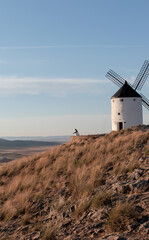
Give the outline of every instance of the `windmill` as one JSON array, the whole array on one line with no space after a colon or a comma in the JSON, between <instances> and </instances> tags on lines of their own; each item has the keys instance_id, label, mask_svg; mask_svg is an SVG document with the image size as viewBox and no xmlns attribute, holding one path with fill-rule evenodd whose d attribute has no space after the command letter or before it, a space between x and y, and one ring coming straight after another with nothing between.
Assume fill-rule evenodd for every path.
<instances>
[{"instance_id":1,"label":"windmill","mask_svg":"<svg viewBox=\"0 0 149 240\"><path fill-rule=\"evenodd\" d=\"M105 76L121 88L111 97L111 112L112 126L112 130L116 131L130 127L140 125L144 124L143 123L142 110L142 105L149 110L149 100L142 94L137 92L137 90L141 90L145 82L149 75L149 61L146 60L143 65L133 84L127 83L127 81L121 77L116 73L110 69Z\"/></svg>"}]
</instances>

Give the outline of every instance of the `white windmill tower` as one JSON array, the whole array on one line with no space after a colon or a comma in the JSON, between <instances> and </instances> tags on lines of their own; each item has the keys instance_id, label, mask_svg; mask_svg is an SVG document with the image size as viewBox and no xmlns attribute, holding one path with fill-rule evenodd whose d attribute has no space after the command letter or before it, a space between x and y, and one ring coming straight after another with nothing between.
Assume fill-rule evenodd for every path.
<instances>
[{"instance_id":1,"label":"white windmill tower","mask_svg":"<svg viewBox=\"0 0 149 240\"><path fill-rule=\"evenodd\" d=\"M137 126L138 124L142 125L143 123L142 110L142 105L148 109L149 111L149 100L142 94L137 93L136 90L141 90L146 80L149 75L149 61L145 61L133 85L130 84L117 74L114 71L110 70L107 72L106 77L112 81L121 88L111 97L111 112L112 126L112 130L117 131L128 128L133 126Z\"/></svg>"}]
</instances>

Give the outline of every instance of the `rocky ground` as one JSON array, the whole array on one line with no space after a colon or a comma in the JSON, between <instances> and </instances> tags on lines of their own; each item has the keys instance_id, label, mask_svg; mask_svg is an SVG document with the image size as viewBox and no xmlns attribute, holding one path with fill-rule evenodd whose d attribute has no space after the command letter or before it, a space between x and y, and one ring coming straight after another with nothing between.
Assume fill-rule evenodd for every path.
<instances>
[{"instance_id":1,"label":"rocky ground","mask_svg":"<svg viewBox=\"0 0 149 240\"><path fill-rule=\"evenodd\" d=\"M84 204L79 205L79 201L65 208L65 199L70 202L74 202L67 186L68 185L67 180L63 182L61 188L48 189L45 196L42 196L38 199L30 202L30 206L28 211L23 217L15 218L15 217L4 224L1 223L0 228L0 239L2 240L6 239L33 240L43 239L74 240L89 240L93 239L118 240L149 240L149 156L139 158L139 167L130 172L125 173L117 176L111 175L111 166L108 167L105 173L105 181L102 186L93 190L90 200L88 197L84 198ZM110 220L110 214L114 206L120 206L125 205L125 209L121 211L120 215L115 207L115 210L116 217ZM101 199L99 204L95 199L94 196L102 191L107 194ZM53 195L54 199L58 199L59 203L58 208L55 208L53 202ZM43 232L43 225L47 226Z\"/></svg>"},{"instance_id":2,"label":"rocky ground","mask_svg":"<svg viewBox=\"0 0 149 240\"><path fill-rule=\"evenodd\" d=\"M56 197L56 195L61 196L61 201L63 201L63 196L69 194L67 191L67 187L62 188L60 192L54 193L49 191L49 197L43 198L36 202L32 202L30 208L30 212L32 217L24 219L24 226L22 226L22 222L14 219L8 224L6 222L5 226L0 226L0 233L1 239L9 239L9 237L13 232L12 239L10 236L10 239L35 240L42 239L42 233L40 230L40 225L52 221L54 230L53 237L51 236L47 237L47 239L59 239L75 240L96 239L119 240L133 239L138 240L145 240L149 239L149 159L140 159L143 168L136 169L130 174L120 175L118 179L111 179L110 173L107 173L107 179L105 184L103 187L105 191L110 189L112 191L112 195L113 201L117 200L126 202L127 201L133 200L135 208L135 210L141 214L135 220L132 224L128 225L126 230L119 233L106 234L106 225L109 211L111 206L107 205L95 210L89 209L86 210L81 217L76 220L73 214L75 207L73 204L67 211L60 215L51 208L52 197L53 193ZM32 229L32 232L28 233L30 228ZM56 231L58 228L58 232Z\"/></svg>"}]
</instances>

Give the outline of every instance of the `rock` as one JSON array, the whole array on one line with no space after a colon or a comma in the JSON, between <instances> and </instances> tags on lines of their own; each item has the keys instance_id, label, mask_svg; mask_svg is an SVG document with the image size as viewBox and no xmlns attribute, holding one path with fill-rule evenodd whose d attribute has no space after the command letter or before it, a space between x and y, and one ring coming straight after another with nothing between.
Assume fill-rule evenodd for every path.
<instances>
[{"instance_id":1,"label":"rock","mask_svg":"<svg viewBox=\"0 0 149 240\"><path fill-rule=\"evenodd\" d=\"M101 220L105 219L108 215L107 211L105 210L107 209L102 208L104 209L100 209L94 212L90 215L90 217L93 221L96 220L100 221Z\"/></svg>"},{"instance_id":2,"label":"rock","mask_svg":"<svg viewBox=\"0 0 149 240\"><path fill-rule=\"evenodd\" d=\"M143 175L144 171L144 169L134 169L134 171L133 172L129 174L128 179L131 180L137 180Z\"/></svg>"},{"instance_id":3,"label":"rock","mask_svg":"<svg viewBox=\"0 0 149 240\"><path fill-rule=\"evenodd\" d=\"M73 238L71 239L73 240L80 240L82 239L78 236L77 236Z\"/></svg>"},{"instance_id":4,"label":"rock","mask_svg":"<svg viewBox=\"0 0 149 240\"><path fill-rule=\"evenodd\" d=\"M65 221L61 226L61 227L66 228L70 225L71 225L71 220L67 220L69 221Z\"/></svg>"},{"instance_id":5,"label":"rock","mask_svg":"<svg viewBox=\"0 0 149 240\"><path fill-rule=\"evenodd\" d=\"M73 212L75 211L75 206L74 205L72 206L71 207L70 209L72 213Z\"/></svg>"},{"instance_id":6,"label":"rock","mask_svg":"<svg viewBox=\"0 0 149 240\"><path fill-rule=\"evenodd\" d=\"M33 235L32 240L39 240L40 238L40 234L41 236L40 232L36 232L34 236Z\"/></svg>"},{"instance_id":7,"label":"rock","mask_svg":"<svg viewBox=\"0 0 149 240\"><path fill-rule=\"evenodd\" d=\"M127 194L130 193L131 189L128 183L123 183L123 184L118 182L118 183L113 184L112 189L119 193Z\"/></svg>"},{"instance_id":8,"label":"rock","mask_svg":"<svg viewBox=\"0 0 149 240\"><path fill-rule=\"evenodd\" d=\"M41 235L39 231L38 232L37 231L24 235L23 239L22 237L21 240L38 240L42 238L40 237Z\"/></svg>"},{"instance_id":9,"label":"rock","mask_svg":"<svg viewBox=\"0 0 149 240\"><path fill-rule=\"evenodd\" d=\"M95 232L91 234L92 239L93 238L95 238L99 235Z\"/></svg>"},{"instance_id":10,"label":"rock","mask_svg":"<svg viewBox=\"0 0 149 240\"><path fill-rule=\"evenodd\" d=\"M139 232L142 234L146 235L147 234L148 236L149 232L149 220L147 223L146 221L143 225L142 223L141 226L139 228Z\"/></svg>"},{"instance_id":11,"label":"rock","mask_svg":"<svg viewBox=\"0 0 149 240\"><path fill-rule=\"evenodd\" d=\"M92 227L93 229L100 228L102 227L104 223L103 222L99 222L99 223L92 225Z\"/></svg>"},{"instance_id":12,"label":"rock","mask_svg":"<svg viewBox=\"0 0 149 240\"><path fill-rule=\"evenodd\" d=\"M132 193L141 193L149 190L149 181L145 180L139 180L134 183L129 185Z\"/></svg>"},{"instance_id":13,"label":"rock","mask_svg":"<svg viewBox=\"0 0 149 240\"><path fill-rule=\"evenodd\" d=\"M111 240L127 240L127 238L120 236L119 236L115 234L112 234L105 236L102 238L100 239Z\"/></svg>"},{"instance_id":14,"label":"rock","mask_svg":"<svg viewBox=\"0 0 149 240\"><path fill-rule=\"evenodd\" d=\"M70 216L69 213L70 212L66 212L62 213L62 215L63 218L68 218Z\"/></svg>"},{"instance_id":15,"label":"rock","mask_svg":"<svg viewBox=\"0 0 149 240\"><path fill-rule=\"evenodd\" d=\"M25 232L28 231L29 227L30 226L26 226L20 229L21 232Z\"/></svg>"}]
</instances>

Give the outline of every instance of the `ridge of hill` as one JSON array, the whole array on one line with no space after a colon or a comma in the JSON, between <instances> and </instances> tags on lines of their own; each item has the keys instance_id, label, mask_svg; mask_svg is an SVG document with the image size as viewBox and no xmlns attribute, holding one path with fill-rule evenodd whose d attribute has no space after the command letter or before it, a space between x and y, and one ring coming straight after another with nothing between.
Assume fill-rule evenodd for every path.
<instances>
[{"instance_id":1,"label":"ridge of hill","mask_svg":"<svg viewBox=\"0 0 149 240\"><path fill-rule=\"evenodd\" d=\"M17 161L13 161L7 164L0 166L0 239L23 240L53 239L64 240L90 240L96 239L119 240L148 240L149 232L149 126L138 127L111 133L104 136L99 135L72 137L70 142L54 147L49 151Z\"/></svg>"}]
</instances>

